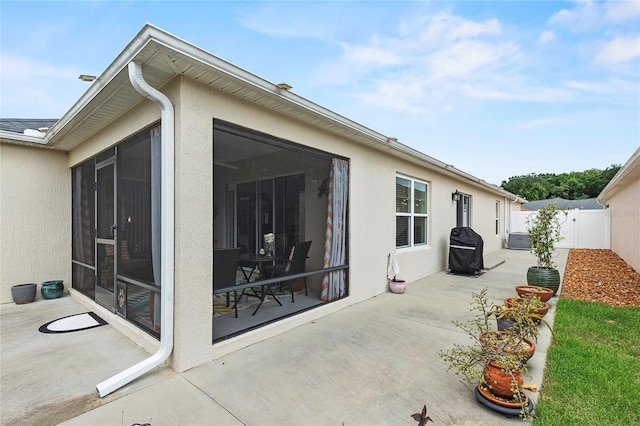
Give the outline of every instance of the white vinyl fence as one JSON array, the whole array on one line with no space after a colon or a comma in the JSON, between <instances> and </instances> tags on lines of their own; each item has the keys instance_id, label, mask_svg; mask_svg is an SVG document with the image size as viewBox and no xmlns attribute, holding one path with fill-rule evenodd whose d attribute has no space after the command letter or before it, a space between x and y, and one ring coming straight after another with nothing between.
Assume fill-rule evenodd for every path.
<instances>
[{"instance_id":1,"label":"white vinyl fence","mask_svg":"<svg viewBox=\"0 0 640 426\"><path fill-rule=\"evenodd\" d=\"M555 246L559 248L575 248L610 249L610 209L594 210L585 210L575 209L573 210L568 210L566 218L563 213L559 213L559 217L561 225L561 235L565 238ZM511 213L511 228L510 232L527 232L526 227L526 218L531 215L537 215L537 211L522 211Z\"/></svg>"}]
</instances>

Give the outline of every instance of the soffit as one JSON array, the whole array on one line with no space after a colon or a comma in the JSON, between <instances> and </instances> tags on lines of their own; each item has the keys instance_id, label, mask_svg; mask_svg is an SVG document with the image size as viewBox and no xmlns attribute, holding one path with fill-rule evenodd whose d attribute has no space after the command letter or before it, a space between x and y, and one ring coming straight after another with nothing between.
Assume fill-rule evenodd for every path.
<instances>
[{"instance_id":1,"label":"soffit","mask_svg":"<svg viewBox=\"0 0 640 426\"><path fill-rule=\"evenodd\" d=\"M252 103L356 142L361 143L442 173L466 180L485 188L506 195L514 195L411 148L296 95L221 59L195 46L147 23L122 52L67 113L53 126L45 137L44 145L68 152L137 105L144 98L131 85L128 75L128 63L134 61L141 64L144 78L153 87L160 89L172 79L178 76L189 78Z\"/></svg>"},{"instance_id":2,"label":"soffit","mask_svg":"<svg viewBox=\"0 0 640 426\"><path fill-rule=\"evenodd\" d=\"M640 181L640 147L634 153L618 172L611 180L601 192L598 197L600 199L607 199L631 185L635 184L636 182Z\"/></svg>"},{"instance_id":3,"label":"soffit","mask_svg":"<svg viewBox=\"0 0 640 426\"><path fill-rule=\"evenodd\" d=\"M181 75L243 99L252 103L309 124L363 143L372 143L371 137L354 130L351 126L332 120L328 120L326 115L309 110L290 98L301 98L276 88L275 93L253 85L212 65L187 55L152 39L131 60L141 64L144 78L152 87L160 88L175 77ZM86 103L70 120L51 137L47 144L56 148L67 151L72 149L96 133L144 99L130 84L126 64L98 91ZM100 84L100 78L92 84ZM386 138L379 134L380 139Z\"/></svg>"}]
</instances>

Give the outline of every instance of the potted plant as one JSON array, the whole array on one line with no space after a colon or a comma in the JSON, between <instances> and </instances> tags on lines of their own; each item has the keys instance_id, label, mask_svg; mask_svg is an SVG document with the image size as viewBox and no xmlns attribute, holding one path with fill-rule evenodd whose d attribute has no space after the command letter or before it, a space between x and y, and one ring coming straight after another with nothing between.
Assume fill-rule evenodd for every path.
<instances>
[{"instance_id":1,"label":"potted plant","mask_svg":"<svg viewBox=\"0 0 640 426\"><path fill-rule=\"evenodd\" d=\"M537 296L532 296L521 298L519 302L507 303L503 305L494 305L490 311L488 316L495 316L498 330L505 331L509 331L520 336L537 341L539 331L537 326L541 323L548 327L553 337L555 338L554 332L551 326L536 309L542 303ZM506 299L510 301L515 299Z\"/></svg>"},{"instance_id":2,"label":"potted plant","mask_svg":"<svg viewBox=\"0 0 640 426\"><path fill-rule=\"evenodd\" d=\"M551 299L554 294L554 290L544 287L524 285L519 285L515 286L516 292L518 296L523 297L526 295L530 295L532 294L538 296L542 302L546 302Z\"/></svg>"},{"instance_id":3,"label":"potted plant","mask_svg":"<svg viewBox=\"0 0 640 426\"><path fill-rule=\"evenodd\" d=\"M560 278L559 273L555 266L553 259L555 244L563 239L560 233L560 213L564 213L566 218L567 212L558 209L555 203L549 203L548 205L539 209L537 215L532 215L527 218L526 223L528 233L531 247L531 251L535 256L537 260L537 265L529 268L527 274L527 283L531 285L544 287L552 289L556 293L560 284Z\"/></svg>"},{"instance_id":4,"label":"potted plant","mask_svg":"<svg viewBox=\"0 0 640 426\"><path fill-rule=\"evenodd\" d=\"M508 331L490 331L480 335L480 341L484 344L491 345L505 351L510 351L518 355L522 362L526 362L534 355L536 347L535 343L531 340L518 335L515 339L510 335Z\"/></svg>"},{"instance_id":5,"label":"potted plant","mask_svg":"<svg viewBox=\"0 0 640 426\"><path fill-rule=\"evenodd\" d=\"M463 377L465 381L475 386L474 391L479 402L505 413L522 416L527 419L531 418L532 404L523 391L529 386L523 384L523 377L527 370L521 349L527 338L516 333L496 333L491 326L492 322L491 318L496 310L496 306L488 302L486 287L478 293L472 293L471 311L475 313L474 318L466 322L454 321L454 325L470 337L470 343L466 345L454 344L452 349L440 351L439 355L447 365L449 370Z\"/></svg>"},{"instance_id":6,"label":"potted plant","mask_svg":"<svg viewBox=\"0 0 640 426\"><path fill-rule=\"evenodd\" d=\"M509 307L513 307L517 304L521 304L525 303L529 304L530 309L530 313L544 317L547 313L551 307L546 302L542 302L538 296L532 295L525 295L525 297L520 297L506 298L504 301L505 306Z\"/></svg>"}]
</instances>

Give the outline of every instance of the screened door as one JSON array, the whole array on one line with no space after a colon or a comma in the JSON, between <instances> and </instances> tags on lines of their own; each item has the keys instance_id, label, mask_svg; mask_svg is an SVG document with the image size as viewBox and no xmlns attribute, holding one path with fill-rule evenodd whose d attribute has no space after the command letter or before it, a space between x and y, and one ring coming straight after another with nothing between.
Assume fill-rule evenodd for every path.
<instances>
[{"instance_id":1,"label":"screened door","mask_svg":"<svg viewBox=\"0 0 640 426\"><path fill-rule=\"evenodd\" d=\"M116 260L115 253L115 244L117 228L116 224L115 187L115 160L111 160L107 162L99 164L96 168L96 267L95 301L108 308L114 308L115 264Z\"/></svg>"}]
</instances>

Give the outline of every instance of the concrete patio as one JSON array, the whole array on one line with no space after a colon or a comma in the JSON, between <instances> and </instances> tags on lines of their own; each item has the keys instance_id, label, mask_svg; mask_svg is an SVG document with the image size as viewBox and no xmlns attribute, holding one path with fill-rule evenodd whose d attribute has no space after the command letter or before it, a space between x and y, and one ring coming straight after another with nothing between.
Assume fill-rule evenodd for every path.
<instances>
[{"instance_id":1,"label":"concrete patio","mask_svg":"<svg viewBox=\"0 0 640 426\"><path fill-rule=\"evenodd\" d=\"M0 304L1 334L1 424L119 425L146 423L153 425L413 425L418 424L409 416L426 405L435 425L513 425L523 423L519 418L509 418L488 409L476 402L472 388L447 370L437 353L467 339L450 321L470 319L469 305L471 292L489 287L489 299L496 303L515 294L514 285L526 283L526 269L536 262L528 251L500 250L484 257L486 273L478 277L465 277L442 272L411 283L403 295L386 293L180 374L167 367L158 368L124 388L102 399L97 396L94 385L150 355L108 325L78 332L59 334L41 334L37 328L48 321L88 310L67 295L57 300L39 300L28 305ZM536 353L529 363L530 381L540 388L550 335L542 327ZM556 262L563 276L568 250L559 250ZM551 309L546 318L552 323L557 299L556 295L550 302ZM539 394L528 393L535 402Z\"/></svg>"}]
</instances>

